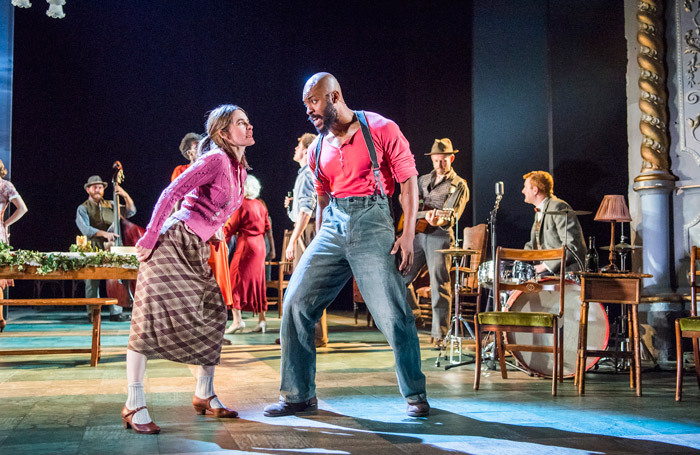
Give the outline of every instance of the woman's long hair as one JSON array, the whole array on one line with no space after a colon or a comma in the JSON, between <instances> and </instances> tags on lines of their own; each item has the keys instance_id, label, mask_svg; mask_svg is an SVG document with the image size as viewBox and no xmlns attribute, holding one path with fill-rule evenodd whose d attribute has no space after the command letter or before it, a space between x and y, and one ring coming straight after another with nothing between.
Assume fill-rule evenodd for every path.
<instances>
[{"instance_id":1,"label":"woman's long hair","mask_svg":"<svg viewBox=\"0 0 700 455\"><path fill-rule=\"evenodd\" d=\"M243 167L246 169L250 169L244 153L239 162L230 146L224 140L221 135L221 131L227 129L231 123L233 115L236 110L240 110L245 113L245 111L236 105L229 104L225 104L219 106L211 111L205 124L206 134L199 143L197 157L199 157L208 152L215 146L227 153L235 164Z\"/></svg>"}]
</instances>

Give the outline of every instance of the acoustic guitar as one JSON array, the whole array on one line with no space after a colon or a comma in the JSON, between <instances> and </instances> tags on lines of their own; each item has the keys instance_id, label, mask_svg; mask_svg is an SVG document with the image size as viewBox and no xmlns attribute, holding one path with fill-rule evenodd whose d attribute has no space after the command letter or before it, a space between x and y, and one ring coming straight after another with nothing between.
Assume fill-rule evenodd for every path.
<instances>
[{"instance_id":1,"label":"acoustic guitar","mask_svg":"<svg viewBox=\"0 0 700 455\"><path fill-rule=\"evenodd\" d=\"M426 210L422 210L417 212L416 218L416 222L415 233L424 233L430 225L426 219L426 215L434 209L429 208ZM452 209L440 210L442 209L437 209L437 216L441 217L446 218L450 217L453 211ZM402 232L403 229L404 215L402 214L399 220L397 228L397 232Z\"/></svg>"}]
</instances>

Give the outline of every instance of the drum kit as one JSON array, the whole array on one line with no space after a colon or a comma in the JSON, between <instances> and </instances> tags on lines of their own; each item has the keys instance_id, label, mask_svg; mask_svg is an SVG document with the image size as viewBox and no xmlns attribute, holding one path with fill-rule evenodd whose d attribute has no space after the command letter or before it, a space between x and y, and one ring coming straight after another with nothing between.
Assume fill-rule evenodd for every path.
<instances>
[{"instance_id":1,"label":"drum kit","mask_svg":"<svg viewBox=\"0 0 700 455\"><path fill-rule=\"evenodd\" d=\"M565 292L566 305L562 322L564 326L564 377L574 377L580 314L580 281L576 274L567 274L566 279L567 288ZM545 290L536 294L517 292L510 293L503 307L505 311L558 313L559 309L559 292L553 289L549 290L545 285ZM599 304L590 304L588 347L592 350L602 350L606 348L609 338L609 327L607 315L603 306ZM540 283L555 282L556 278L551 276L538 279L532 264L516 261L501 266L501 280L518 284L529 281L536 281ZM552 358L550 354L537 352L516 352L515 357L523 370L530 374L552 377ZM547 345L551 343L546 337L552 335L514 332L507 334L507 343L512 344ZM487 261L478 266L478 283L484 288L493 289L493 261ZM586 371L598 362L598 358L588 358L586 367Z\"/></svg>"},{"instance_id":2,"label":"drum kit","mask_svg":"<svg viewBox=\"0 0 700 455\"><path fill-rule=\"evenodd\" d=\"M462 350L466 340L466 333L480 346L480 341L476 339L469 322L461 316L458 291L462 290L459 263L462 257L478 253L474 250L452 247L436 251L451 256L455 266L454 289L454 310L449 329L435 363L438 368L445 349L449 349L449 357L445 352L444 359L450 362L443 368L448 369L473 362L473 359L462 360ZM580 280L577 274L567 273L565 297L566 304L563 318L564 332L564 377L573 377L575 370L580 312ZM538 293L524 293L517 291L510 293L505 298L504 311L557 313L559 306L559 292L553 289L549 290L545 284L545 289ZM589 305L588 350L603 350L607 347L610 336L610 326L605 308L599 303ZM552 377L552 355L540 352L517 352L513 354L518 363L515 367L533 375ZM549 277L540 278L535 272L535 268L532 264L512 260L510 264L502 264L500 281L519 283L534 281L544 283L557 278ZM507 343L512 344L549 345L550 341L543 338L552 335L529 333L507 333ZM485 261L477 269L478 282L481 288L492 289L494 277L494 261ZM589 215L591 211L577 211L573 210L546 211L542 213L549 215ZM613 247L615 251L625 253L641 248L626 243L624 238ZM598 362L600 358L587 358L586 370L590 369ZM494 360L495 349L485 353L484 358ZM574 256L581 267L582 261L574 254ZM489 351L490 343L484 350ZM601 249L609 250L610 246Z\"/></svg>"}]
</instances>

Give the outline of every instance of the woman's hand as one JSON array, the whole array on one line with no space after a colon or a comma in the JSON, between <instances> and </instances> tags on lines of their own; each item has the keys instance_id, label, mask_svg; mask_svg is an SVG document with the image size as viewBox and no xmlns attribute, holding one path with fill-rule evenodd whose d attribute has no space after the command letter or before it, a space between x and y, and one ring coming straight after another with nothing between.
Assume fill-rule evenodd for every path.
<instances>
[{"instance_id":1,"label":"woman's hand","mask_svg":"<svg viewBox=\"0 0 700 455\"><path fill-rule=\"evenodd\" d=\"M136 249L137 251L136 255L139 262L146 262L150 256L152 252L152 249L149 249L141 246L137 244Z\"/></svg>"}]
</instances>

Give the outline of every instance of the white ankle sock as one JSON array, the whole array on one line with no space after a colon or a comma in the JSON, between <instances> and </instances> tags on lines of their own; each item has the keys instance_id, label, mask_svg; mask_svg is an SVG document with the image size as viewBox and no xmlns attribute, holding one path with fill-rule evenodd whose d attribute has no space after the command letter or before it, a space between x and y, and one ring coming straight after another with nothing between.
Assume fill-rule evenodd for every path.
<instances>
[{"instance_id":1,"label":"white ankle sock","mask_svg":"<svg viewBox=\"0 0 700 455\"><path fill-rule=\"evenodd\" d=\"M198 398L206 399L210 397L215 394L213 386L213 376L207 375L199 375L197 379L197 384L195 394ZM221 402L218 397L211 400L210 405L213 408L223 408L224 406Z\"/></svg>"},{"instance_id":2,"label":"white ankle sock","mask_svg":"<svg viewBox=\"0 0 700 455\"><path fill-rule=\"evenodd\" d=\"M139 382L128 384L128 395L126 403L126 409L133 410L146 405L143 383ZM147 409L142 409L133 415L132 422L138 424L146 424L152 421Z\"/></svg>"}]
</instances>

